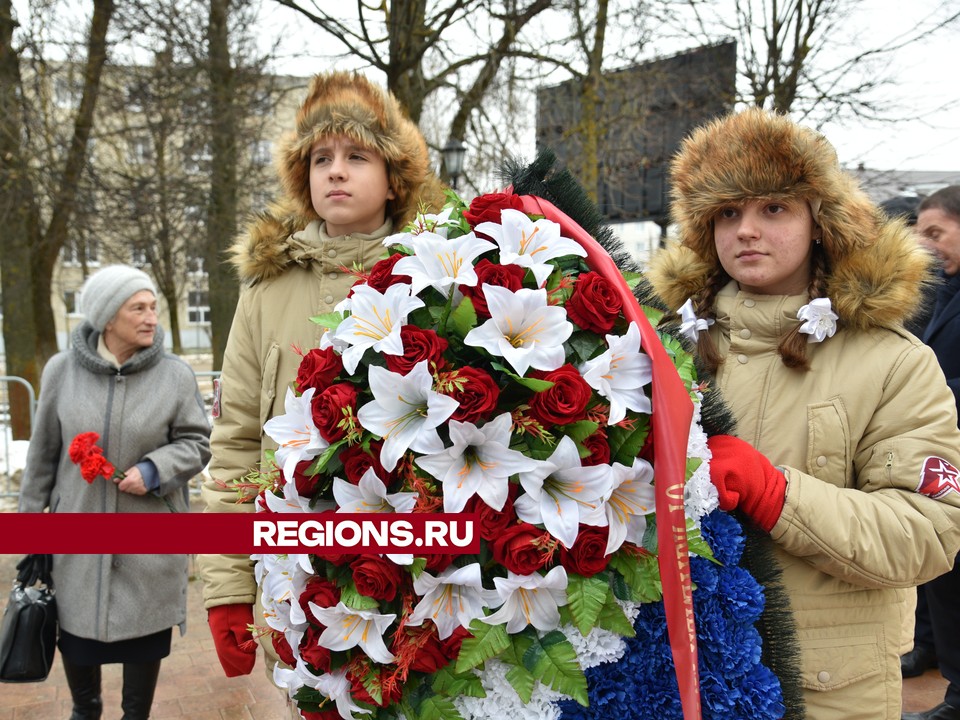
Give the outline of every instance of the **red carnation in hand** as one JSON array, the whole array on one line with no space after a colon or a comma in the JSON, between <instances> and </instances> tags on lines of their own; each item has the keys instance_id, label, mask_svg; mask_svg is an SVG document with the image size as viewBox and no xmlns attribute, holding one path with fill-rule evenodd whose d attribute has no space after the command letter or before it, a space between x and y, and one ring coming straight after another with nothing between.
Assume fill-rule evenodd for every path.
<instances>
[{"instance_id":1,"label":"red carnation in hand","mask_svg":"<svg viewBox=\"0 0 960 720\"><path fill-rule=\"evenodd\" d=\"M86 482L91 483L99 476L109 479L122 479L124 475L116 471L115 466L103 456L103 450L96 443L100 438L99 434L92 432L79 433L72 441L68 449L68 454L72 462L78 465L81 476Z\"/></svg>"},{"instance_id":2,"label":"red carnation in hand","mask_svg":"<svg viewBox=\"0 0 960 720\"><path fill-rule=\"evenodd\" d=\"M597 272L589 272L578 276L572 296L567 301L565 307L570 320L583 329L602 334L610 332L622 308L622 300L612 282Z\"/></svg>"}]
</instances>

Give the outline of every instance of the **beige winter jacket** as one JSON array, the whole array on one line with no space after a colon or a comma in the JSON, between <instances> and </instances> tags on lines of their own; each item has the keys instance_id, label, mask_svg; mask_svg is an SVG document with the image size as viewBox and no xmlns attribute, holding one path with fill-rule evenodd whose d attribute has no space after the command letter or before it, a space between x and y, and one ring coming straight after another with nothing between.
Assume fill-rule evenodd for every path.
<instances>
[{"instance_id":1,"label":"beige winter jacket","mask_svg":"<svg viewBox=\"0 0 960 720\"><path fill-rule=\"evenodd\" d=\"M738 435L785 469L788 485L783 513L770 535L796 619L801 647L802 683L808 718L819 720L897 720L901 713L901 629L912 606L904 600L911 588L949 570L960 546L960 495L955 477L939 487L943 494L935 499L919 492L924 466L937 456L960 468L960 442L955 405L933 353L909 333L895 329L840 330L832 338L808 346L809 372L787 369L775 351L777 339L793 323L806 298L746 294L732 282L717 295L717 322L710 330L724 358L715 381L738 421Z\"/></svg>"},{"instance_id":2,"label":"beige winter jacket","mask_svg":"<svg viewBox=\"0 0 960 720\"><path fill-rule=\"evenodd\" d=\"M286 390L294 381L301 358L296 349L306 351L318 345L321 329L308 318L331 311L344 298L356 278L343 269L369 268L387 252L381 241L392 231L390 220L371 235L326 236L321 223L316 221L289 237L279 237L280 226L260 222L233 250L243 287L226 349L221 377L220 414L215 418L211 442L210 479L202 489L208 512L253 512L253 503L238 503L238 491L222 484L241 479L261 466L264 451L277 447L262 431L263 424L274 415L283 414ZM252 604L259 599L251 559L244 555L199 555L198 565L204 584L204 607L238 603Z\"/></svg>"}]
</instances>

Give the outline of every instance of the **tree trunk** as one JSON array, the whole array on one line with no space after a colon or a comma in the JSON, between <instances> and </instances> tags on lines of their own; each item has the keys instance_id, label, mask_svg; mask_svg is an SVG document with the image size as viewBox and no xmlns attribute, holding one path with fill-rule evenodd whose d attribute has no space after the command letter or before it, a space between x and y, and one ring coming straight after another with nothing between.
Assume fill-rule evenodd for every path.
<instances>
[{"instance_id":1,"label":"tree trunk","mask_svg":"<svg viewBox=\"0 0 960 720\"><path fill-rule=\"evenodd\" d=\"M237 174L237 156L238 110L235 104L235 90L236 78L231 63L228 35L229 0L211 0L208 29L212 167L210 197L207 227L206 268L208 275L208 293L211 318L211 341L214 371L221 368L227 339L238 299L239 289L235 276L226 262L226 252L234 240L237 232L236 220L238 183Z\"/></svg>"}]
</instances>

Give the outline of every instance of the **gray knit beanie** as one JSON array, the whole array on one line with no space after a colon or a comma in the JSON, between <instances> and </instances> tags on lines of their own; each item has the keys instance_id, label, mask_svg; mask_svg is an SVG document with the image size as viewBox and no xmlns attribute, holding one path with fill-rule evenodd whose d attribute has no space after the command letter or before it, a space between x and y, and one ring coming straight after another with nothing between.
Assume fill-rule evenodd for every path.
<instances>
[{"instance_id":1,"label":"gray knit beanie","mask_svg":"<svg viewBox=\"0 0 960 720\"><path fill-rule=\"evenodd\" d=\"M90 324L99 332L103 331L107 323L111 321L125 302L138 291L147 290L156 295L154 284L147 274L133 267L122 265L114 265L103 268L88 278L81 289L81 308Z\"/></svg>"}]
</instances>

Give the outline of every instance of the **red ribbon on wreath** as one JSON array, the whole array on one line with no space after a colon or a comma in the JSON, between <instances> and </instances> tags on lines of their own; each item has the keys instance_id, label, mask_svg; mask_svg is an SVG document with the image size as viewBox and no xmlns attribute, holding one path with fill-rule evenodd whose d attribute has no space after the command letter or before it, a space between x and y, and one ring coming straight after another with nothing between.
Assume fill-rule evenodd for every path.
<instances>
[{"instance_id":1,"label":"red ribbon on wreath","mask_svg":"<svg viewBox=\"0 0 960 720\"><path fill-rule=\"evenodd\" d=\"M692 401L670 358L613 259L595 239L568 216L548 201L535 196L520 196L525 213L542 215L559 224L563 235L577 241L587 252L586 263L613 283L621 296L625 318L639 326L642 346L651 360L653 377L651 422L653 430L657 532L659 550L658 559L669 640L674 660L684 720L700 720L701 714L696 638L683 495L686 471L687 442L693 414Z\"/></svg>"}]
</instances>

